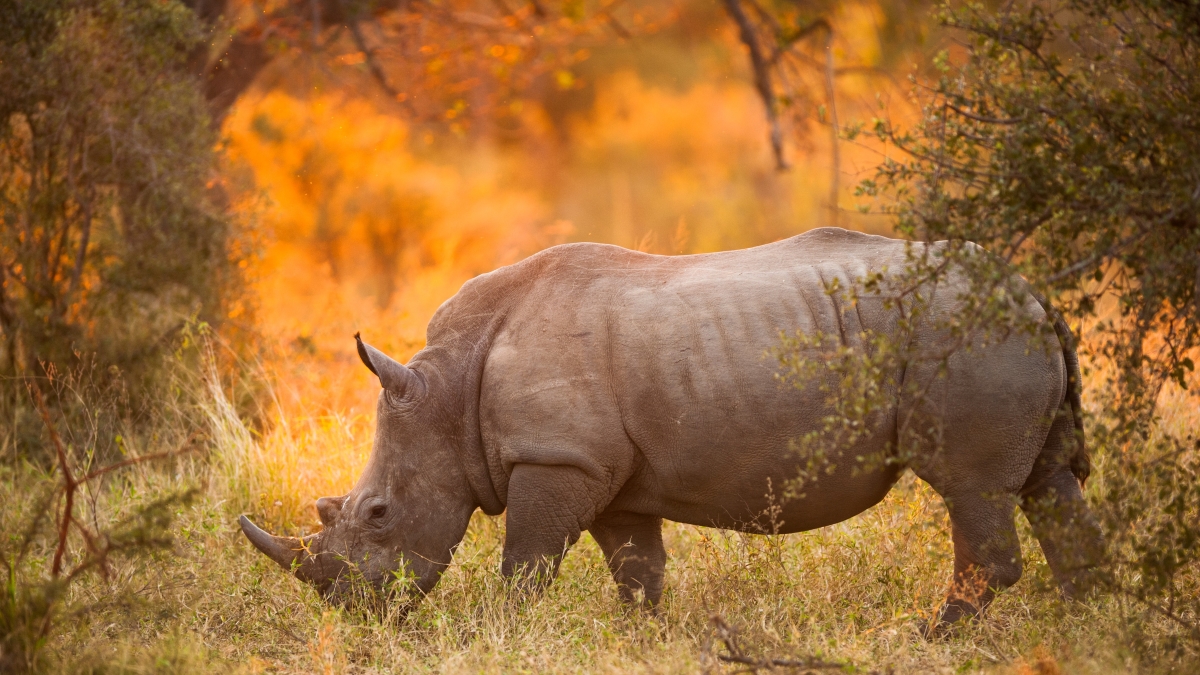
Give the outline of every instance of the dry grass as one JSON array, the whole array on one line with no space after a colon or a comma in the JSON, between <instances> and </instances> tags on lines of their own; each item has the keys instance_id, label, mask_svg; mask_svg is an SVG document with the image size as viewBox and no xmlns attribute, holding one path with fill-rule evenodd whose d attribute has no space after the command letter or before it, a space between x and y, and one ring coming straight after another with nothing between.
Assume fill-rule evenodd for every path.
<instances>
[{"instance_id":1,"label":"dry grass","mask_svg":"<svg viewBox=\"0 0 1200 675\"><path fill-rule=\"evenodd\" d=\"M941 507L921 484L907 478L885 503L849 523L806 534L764 538L671 524L664 533L672 558L661 618L622 606L597 547L586 534L565 561L560 578L543 597L521 605L510 600L498 571L504 519L476 515L453 568L403 626L382 626L323 608L312 591L247 546L222 503L202 502L180 515L180 557L125 572L138 580L142 612L116 607L96 615L64 647L136 661L139 646L188 653L188 668L261 672L693 672L718 667L708 618L715 612L737 628L748 653L786 658L817 655L888 673L958 672L980 668L1015 669L1035 661L1058 663L1066 672L1109 672L1124 659L1105 639L1119 628L1120 611L1110 600L1068 605L1060 601L1036 546L1026 546L1027 578L997 600L987 619L951 639L929 642L917 630L938 602L951 566Z\"/></svg>"},{"instance_id":2,"label":"dry grass","mask_svg":"<svg viewBox=\"0 0 1200 675\"><path fill-rule=\"evenodd\" d=\"M401 625L384 625L323 607L313 592L252 549L235 526L236 515L244 511L291 533L315 529L314 496L342 493L353 484L370 448L371 418L364 413L306 415L279 402L279 420L264 437L251 432L233 413L219 387L211 387L202 402L213 452L207 459L188 458L169 468L143 468L109 481L90 508L111 518L181 486L201 484L201 498L177 512L177 553L122 564L108 582L93 578L72 591L94 608L66 620L51 646L63 663L86 672L278 672L282 673L407 672L734 672L737 667L717 660L724 648L714 637L711 620L714 613L736 628L745 652L756 657L821 659L844 662L864 671L903 673L957 672L1034 673L1187 672L1184 663L1136 654L1121 636L1130 618L1155 631L1156 620L1110 596L1079 604L1062 602L1024 519L1020 520L1026 574L1018 585L1000 595L985 619L944 640L926 641L918 632L937 607L950 574L952 559L947 518L940 499L909 473L881 504L847 523L808 533L767 538L669 523L663 534L671 557L661 617L622 606L596 543L586 533L564 562L560 576L546 594L524 604L512 600L498 571L505 519L476 514L452 566L434 592ZM1196 425L1197 413L1183 398L1169 403L1169 424ZM0 499L11 505L22 505L20 471L0 480ZM20 519L21 506L6 507L5 530Z\"/></svg>"}]
</instances>

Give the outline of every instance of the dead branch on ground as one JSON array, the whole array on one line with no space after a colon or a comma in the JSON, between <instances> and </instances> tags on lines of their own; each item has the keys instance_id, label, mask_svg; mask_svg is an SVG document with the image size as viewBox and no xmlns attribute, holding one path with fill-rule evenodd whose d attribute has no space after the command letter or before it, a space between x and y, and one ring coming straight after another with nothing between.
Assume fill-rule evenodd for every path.
<instances>
[{"instance_id":1,"label":"dead branch on ground","mask_svg":"<svg viewBox=\"0 0 1200 675\"><path fill-rule=\"evenodd\" d=\"M717 659L724 662L742 665L747 667L735 672L748 672L753 673L759 670L774 670L778 668L796 669L802 672L829 670L839 670L849 672L863 672L873 675L877 675L877 671L859 671L853 664L846 662L829 661L813 657L798 659L755 658L747 655L739 643L736 628L728 624L720 614L714 613L710 617L710 624L716 637L720 640L728 653L715 655Z\"/></svg>"}]
</instances>

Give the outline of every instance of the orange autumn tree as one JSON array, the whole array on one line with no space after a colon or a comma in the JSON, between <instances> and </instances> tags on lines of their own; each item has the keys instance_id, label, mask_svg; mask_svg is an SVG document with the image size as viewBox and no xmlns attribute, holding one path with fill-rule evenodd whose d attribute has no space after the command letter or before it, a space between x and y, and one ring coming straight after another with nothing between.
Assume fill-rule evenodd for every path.
<instances>
[{"instance_id":1,"label":"orange autumn tree","mask_svg":"<svg viewBox=\"0 0 1200 675\"><path fill-rule=\"evenodd\" d=\"M766 107L750 79L740 29L722 6L675 0L655 3L518 5L488 2L373 4L353 16L318 5L230 5L213 25L233 37L213 42L203 74L215 118L224 119L231 155L251 169L256 185L272 197L265 219L274 234L261 277L270 285L283 264L309 264L313 274L302 275L310 298L336 285L354 286L350 296L370 295L380 311L396 303L397 293L428 285L427 273L445 267L433 250L451 254L462 265L454 282L445 276L435 284L445 298L466 278L567 238L603 240L667 254L752 246L837 218L838 180L828 180L828 199L814 198L811 176L770 173L781 161L804 166L817 139L823 150L838 133L826 84L831 44L839 59L832 75L845 102L861 111L907 44L918 15L879 1L822 5L803 15L784 5L753 9L754 44L773 39L768 30L819 19L820 41L792 40L770 63L775 98ZM834 158L833 171L821 167L821 184L843 163ZM243 106L230 108L236 91L246 92ZM308 327L296 324L293 336L309 335ZM253 79L228 80L235 71ZM422 300L418 315L433 312Z\"/></svg>"},{"instance_id":2,"label":"orange autumn tree","mask_svg":"<svg viewBox=\"0 0 1200 675\"><path fill-rule=\"evenodd\" d=\"M577 66L588 58L589 50L619 44L631 48L643 37L676 24L711 24L712 6L685 0L564 0L560 2L488 0L277 0L185 0L210 32L210 42L193 50L191 68L200 80L214 120L220 123L240 96L271 66L309 58L329 77L347 81L369 79L398 115L415 122L441 122L458 134L471 122L499 133L518 125L524 99L547 103L555 90L569 90L577 83ZM778 168L787 168L784 134L804 130L795 121L818 118L837 131L835 81L842 76L865 72L886 76L904 52L923 39L924 3L887 0L869 3L884 50L878 63L838 63L834 40L843 28L838 18L848 4L823 0L805 4L752 0L723 0L723 24L735 31L745 51L770 130L768 137Z\"/></svg>"}]
</instances>

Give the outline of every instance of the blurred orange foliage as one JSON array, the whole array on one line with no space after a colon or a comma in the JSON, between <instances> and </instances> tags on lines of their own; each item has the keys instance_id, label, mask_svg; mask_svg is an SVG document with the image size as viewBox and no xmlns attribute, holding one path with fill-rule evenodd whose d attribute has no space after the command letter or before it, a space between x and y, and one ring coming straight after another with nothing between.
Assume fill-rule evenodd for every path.
<instances>
[{"instance_id":1,"label":"blurred orange foliage","mask_svg":"<svg viewBox=\"0 0 1200 675\"><path fill-rule=\"evenodd\" d=\"M403 361L424 345L424 327L437 307L471 277L565 241L600 241L667 255L756 246L829 223L829 129L812 119L790 151L794 169L777 173L771 157L762 105L749 84L745 59L732 28L716 17L699 44L650 43L633 56L619 48L598 49L587 58L586 84L539 101L511 101L504 113L519 120L519 133L503 128L467 136L449 127L403 121L392 104L362 92L325 88L304 97L281 86L252 94L240 102L225 124L226 146L233 164L248 168L259 195L256 217L263 223L265 247L255 275L261 333L281 350L277 370L281 416L371 417L378 386L358 363L351 335L360 330L366 339ZM838 225L887 232L883 220L853 214L852 184L879 161L879 149L842 142ZM846 30L835 45L842 60L871 64L881 51L870 4L849 4L841 10ZM891 80L867 73L839 78L838 93L844 120L880 115L876 94L895 95ZM354 470L339 470L337 484L292 486L313 497L346 491L369 447L369 424L351 423L336 442L356 449L341 460ZM286 464L321 484L320 472L301 469L302 459L291 458ZM497 46L496 59L509 52ZM321 444L313 437L299 445Z\"/></svg>"}]
</instances>

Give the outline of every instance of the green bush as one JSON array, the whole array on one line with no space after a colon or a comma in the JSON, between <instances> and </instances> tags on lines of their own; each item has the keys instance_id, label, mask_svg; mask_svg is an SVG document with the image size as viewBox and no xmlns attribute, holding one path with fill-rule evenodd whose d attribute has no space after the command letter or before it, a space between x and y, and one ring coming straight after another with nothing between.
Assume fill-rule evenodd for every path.
<instances>
[{"instance_id":1,"label":"green bush","mask_svg":"<svg viewBox=\"0 0 1200 675\"><path fill-rule=\"evenodd\" d=\"M1142 654L1196 654L1200 647L1200 450L1194 435L1195 416L1164 419L1162 402L1171 399L1170 411L1196 410L1194 360L1200 337L1200 68L1200 5L1193 0L1070 0L1060 5L1027 0L994 7L975 3L943 6L939 20L955 34L964 49L938 57L939 78L918 90L924 114L911 130L877 119L872 132L892 149L874 179L863 182L859 195L890 200L885 210L895 216L899 232L918 241L947 241L942 256L915 256L886 290L877 279L864 279L855 293L890 292L938 283L952 270L962 270L971 287L962 296L965 308L945 328L961 337L1040 331L1010 299L1020 290L1011 273L1018 272L1071 321L1084 362L1084 397L1089 413L1087 441L1097 464L1087 495L1105 528L1110 557L1104 584L1130 614L1125 629L1131 644L1150 646ZM910 357L902 343L868 342L868 350L834 353L833 368L845 382L864 383ZM869 388L850 387L840 408L853 420L879 408ZM783 346L782 355L795 374L805 375L787 359L809 345L802 340ZM911 294L904 298L919 314L920 300ZM991 255L979 255L967 242L980 244Z\"/></svg>"},{"instance_id":2,"label":"green bush","mask_svg":"<svg viewBox=\"0 0 1200 675\"><path fill-rule=\"evenodd\" d=\"M214 171L216 137L196 82L184 69L191 49L202 36L193 12L180 3L151 0L3 0L0 11L0 377L43 377L48 363L65 372L86 364L98 373L121 372L135 395L141 395L176 332L196 317L214 323L239 289L236 260L231 257L232 221L225 212ZM19 412L19 387L3 388L4 421L22 453L40 453L40 426L28 411Z\"/></svg>"}]
</instances>

